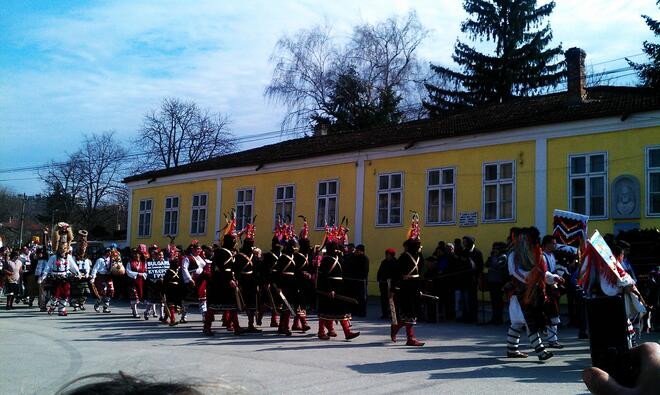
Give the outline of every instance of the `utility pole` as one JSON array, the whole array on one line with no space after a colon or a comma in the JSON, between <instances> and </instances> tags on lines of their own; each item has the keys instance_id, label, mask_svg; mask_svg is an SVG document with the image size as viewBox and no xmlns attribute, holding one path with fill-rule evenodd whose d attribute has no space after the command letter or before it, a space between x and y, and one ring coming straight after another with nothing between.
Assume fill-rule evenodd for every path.
<instances>
[{"instance_id":1,"label":"utility pole","mask_svg":"<svg viewBox=\"0 0 660 395\"><path fill-rule=\"evenodd\" d=\"M24 221L25 217L25 207L27 198L25 192L23 195L21 212L20 229L19 242L19 246L20 248L23 244Z\"/></svg>"}]
</instances>

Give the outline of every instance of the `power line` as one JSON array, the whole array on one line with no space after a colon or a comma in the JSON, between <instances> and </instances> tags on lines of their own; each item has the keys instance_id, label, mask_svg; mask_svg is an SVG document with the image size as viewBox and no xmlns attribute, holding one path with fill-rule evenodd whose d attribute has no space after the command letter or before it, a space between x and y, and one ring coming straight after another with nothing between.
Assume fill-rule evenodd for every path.
<instances>
[{"instance_id":1,"label":"power line","mask_svg":"<svg viewBox=\"0 0 660 395\"><path fill-rule=\"evenodd\" d=\"M294 135L303 131L308 130L308 127L304 126L300 126L287 129L276 130L265 132L241 136L233 139L233 142L242 143L248 143L272 139L277 137ZM0 173L16 173L23 172L44 170L55 167L60 167L68 165L67 160L62 162L55 162L47 164L0 169ZM132 159L140 157L144 155L144 153L137 153L133 154L129 154L124 157L126 159ZM12 181L10 180L0 180L1 181ZM15 181L20 179L11 179Z\"/></svg>"}]
</instances>

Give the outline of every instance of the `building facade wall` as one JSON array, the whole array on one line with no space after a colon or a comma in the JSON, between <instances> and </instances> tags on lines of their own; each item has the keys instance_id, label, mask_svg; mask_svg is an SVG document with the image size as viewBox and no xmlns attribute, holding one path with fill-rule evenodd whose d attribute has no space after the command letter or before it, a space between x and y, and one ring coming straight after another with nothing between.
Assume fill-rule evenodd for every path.
<instances>
[{"instance_id":1,"label":"building facade wall","mask_svg":"<svg viewBox=\"0 0 660 395\"><path fill-rule=\"evenodd\" d=\"M170 240L164 232L164 220L165 198L172 196L179 196L178 230L175 243L185 246L194 238L205 244L213 243L214 237L216 203L217 199L216 186L217 181L213 179L203 180L137 188L131 191L131 218L130 245L134 246L138 244L149 244L156 243L161 246L167 245ZM207 194L206 232L200 234L191 235L191 216L193 196L199 194ZM152 199L151 235L147 237L138 237L139 213L139 202L145 199Z\"/></svg>"},{"instance_id":2,"label":"building facade wall","mask_svg":"<svg viewBox=\"0 0 660 395\"><path fill-rule=\"evenodd\" d=\"M638 224L640 228L660 227L660 218L646 216L646 196L648 186L646 180L646 147L657 146L660 142L660 127L647 128L552 139L548 139L548 226L552 227L552 208L569 210L569 156L574 155L605 152L607 159L607 183L606 187L607 195L606 216L602 219L589 219L589 233L597 229L602 233L614 233L615 224L621 223ZM640 218L630 219L613 219L613 214L611 208L612 198L612 182L621 175L633 175L639 182L640 190L639 202L640 206Z\"/></svg>"},{"instance_id":3,"label":"building facade wall","mask_svg":"<svg viewBox=\"0 0 660 395\"><path fill-rule=\"evenodd\" d=\"M275 216L275 195L277 186L295 185L294 217L296 229L298 233L302 226L302 219L298 218L299 215L306 216L310 227L310 238L313 245L321 243L324 231L315 229L315 222L317 211L318 182L334 180L338 181L338 218L346 217L350 220L349 226L354 223L355 207L356 168L355 162L348 163L313 167L303 169L251 174L222 178L221 212L226 213L236 206L238 189L252 189L254 193L254 200L253 215L258 216L255 222L256 228L256 244L266 252L270 248Z\"/></svg>"},{"instance_id":4,"label":"building facade wall","mask_svg":"<svg viewBox=\"0 0 660 395\"><path fill-rule=\"evenodd\" d=\"M430 255L439 241L450 241L468 235L475 237L479 248L487 255L490 250L490 245L496 241L505 241L510 227L520 224L534 224L534 169L535 143L533 141L476 148L456 150L402 157L365 161L363 241L371 258L370 283L370 292L375 294L377 290L375 279L378 266L386 248L391 247L401 250L411 218L410 211L420 212L421 222L421 236L425 255ZM515 165L514 219L490 223L483 223L482 218L483 182L483 164L502 161L513 161ZM454 223L447 225L430 225L426 223L427 187L427 170L446 167L455 168L455 208ZM403 201L401 225L391 226L380 226L376 225L377 186L378 174L397 172L403 173ZM460 227L458 221L460 212L477 212L477 227Z\"/></svg>"},{"instance_id":5,"label":"building facade wall","mask_svg":"<svg viewBox=\"0 0 660 395\"><path fill-rule=\"evenodd\" d=\"M212 171L187 176L191 181L180 178L162 179L149 186L144 183L131 187L131 208L130 244L149 243L165 244L170 240L162 233L165 197L180 196L178 244L186 244L193 238L209 244L215 240L215 232L226 223L221 215L236 206L237 190L250 188L254 193L252 216L256 214L257 246L269 250L274 220L276 186L295 185L294 219L298 232L302 224L297 215L307 215L312 243L320 244L324 233L316 228L318 185L320 181L336 180L338 184L338 220L347 217L351 241L364 243L371 261L369 293L377 294L376 273L385 249L394 246L400 253L410 219L410 211L418 211L421 217L424 255L430 255L439 240L448 241L468 235L475 236L478 246L486 257L494 241L505 241L510 227L541 224L543 234L552 231L552 213L554 209L569 210L569 155L606 152L607 178L607 216L602 219L591 219L589 225L590 231L597 229L604 233L612 233L617 223L639 224L641 228L660 227L660 217L647 216L646 148L660 146L660 127L644 127L615 131L618 126L607 126L607 132L597 133L583 127L576 136L570 130L546 133L540 127L528 134L517 131L458 141L453 145L431 143L422 148L395 147L336 158L331 157L271 165L259 170L247 168ZM489 222L484 220L484 163L513 162L515 179L513 219ZM429 169L454 168L454 221L447 224L429 224L427 220L427 178ZM383 226L377 224L378 186L379 174L402 173L401 223ZM615 220L611 217L612 183L619 175L633 175L640 184L640 219ZM192 195L208 193L206 234L190 235ZM151 237L137 237L139 201L146 198L153 199ZM469 227L458 226L460 213L477 212L477 225Z\"/></svg>"}]
</instances>

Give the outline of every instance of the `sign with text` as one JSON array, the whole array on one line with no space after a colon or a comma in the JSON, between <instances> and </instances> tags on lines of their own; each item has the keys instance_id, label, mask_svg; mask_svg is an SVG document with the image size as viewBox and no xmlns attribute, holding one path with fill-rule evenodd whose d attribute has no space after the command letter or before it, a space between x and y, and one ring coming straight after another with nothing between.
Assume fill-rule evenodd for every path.
<instances>
[{"instance_id":1,"label":"sign with text","mask_svg":"<svg viewBox=\"0 0 660 395\"><path fill-rule=\"evenodd\" d=\"M478 212L475 211L471 212L463 212L459 213L459 226L462 227L470 227L477 226L477 213Z\"/></svg>"},{"instance_id":2,"label":"sign with text","mask_svg":"<svg viewBox=\"0 0 660 395\"><path fill-rule=\"evenodd\" d=\"M169 268L169 261L147 261L147 273L148 279L158 279L163 278L166 272Z\"/></svg>"}]
</instances>

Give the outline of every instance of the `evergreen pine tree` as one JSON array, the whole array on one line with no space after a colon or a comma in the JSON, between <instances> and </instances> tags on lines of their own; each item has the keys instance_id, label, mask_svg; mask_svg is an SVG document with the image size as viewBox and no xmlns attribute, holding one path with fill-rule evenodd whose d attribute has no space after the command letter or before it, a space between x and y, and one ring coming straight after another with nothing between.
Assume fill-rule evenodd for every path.
<instances>
[{"instance_id":1,"label":"evergreen pine tree","mask_svg":"<svg viewBox=\"0 0 660 395\"><path fill-rule=\"evenodd\" d=\"M643 46L643 50L650 59L650 63L635 63L627 59L629 65L637 71L643 86L657 89L660 88L660 44L652 43L648 41L644 41ZM660 21L652 19L652 18L646 15L642 15L646 23L657 38L660 33ZM660 0L656 1L656 5L660 7Z\"/></svg>"},{"instance_id":2,"label":"evergreen pine tree","mask_svg":"<svg viewBox=\"0 0 660 395\"><path fill-rule=\"evenodd\" d=\"M562 52L561 46L548 48L553 36L549 24L544 24L543 20L550 15L556 5L553 1L538 8L535 0L464 0L463 7L471 17L461 23L461 31L468 34L471 40L489 41L495 43L495 53L491 55L482 53L465 43L457 40L452 57L462 70L455 71L443 66L431 65L439 80L444 82L445 86L426 85L430 100L423 103L432 117L468 107L491 103L501 103L515 96L534 94L541 87L556 86L564 75L565 62L555 60Z\"/></svg>"}]
</instances>

